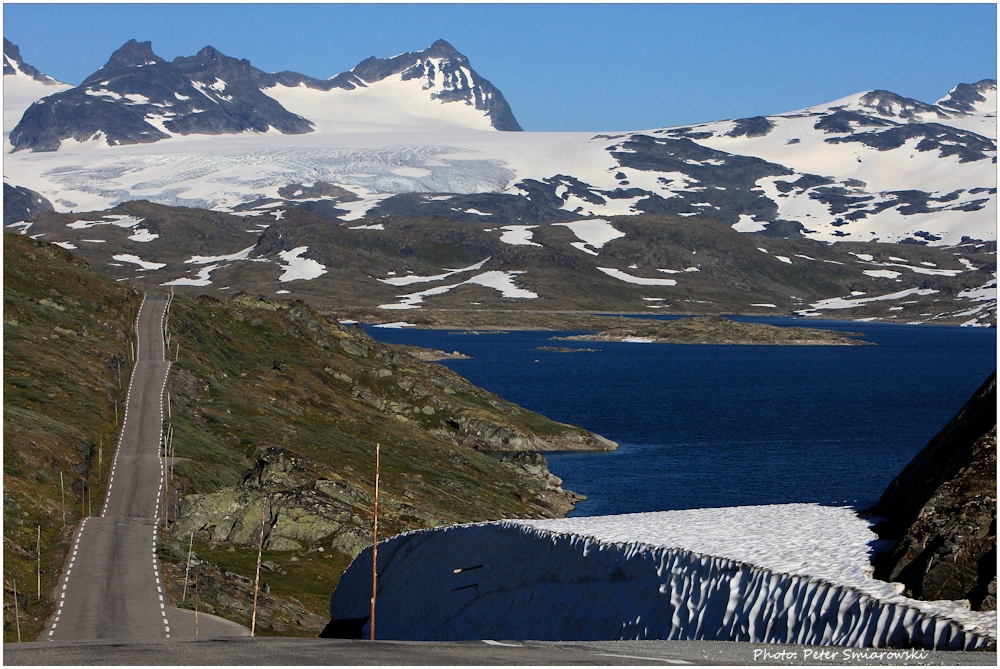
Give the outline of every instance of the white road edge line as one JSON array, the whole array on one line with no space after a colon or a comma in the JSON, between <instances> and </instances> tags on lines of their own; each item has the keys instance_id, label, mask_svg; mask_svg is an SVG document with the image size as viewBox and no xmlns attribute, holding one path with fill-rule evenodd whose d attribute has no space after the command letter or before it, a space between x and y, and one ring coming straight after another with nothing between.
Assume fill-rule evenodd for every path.
<instances>
[{"instance_id":1,"label":"white road edge line","mask_svg":"<svg viewBox=\"0 0 1000 669\"><path fill-rule=\"evenodd\" d=\"M690 665L694 663L688 661L653 657L616 654L608 653L593 653L594 655L606 657L615 657L619 658L644 660L652 662L663 662L678 665Z\"/></svg>"}]
</instances>

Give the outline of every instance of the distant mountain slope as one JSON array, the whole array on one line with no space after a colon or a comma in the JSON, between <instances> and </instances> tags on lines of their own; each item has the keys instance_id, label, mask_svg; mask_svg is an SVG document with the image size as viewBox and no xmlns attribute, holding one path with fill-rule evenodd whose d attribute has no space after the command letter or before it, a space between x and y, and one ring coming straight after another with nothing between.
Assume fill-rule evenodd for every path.
<instances>
[{"instance_id":1,"label":"distant mountain slope","mask_svg":"<svg viewBox=\"0 0 1000 669\"><path fill-rule=\"evenodd\" d=\"M742 234L715 220L651 215L561 219L525 225L459 222L438 218L409 219L394 216L340 225L298 206L282 206L251 216L130 202L107 211L82 214L46 213L18 228L72 250L115 279L147 282L224 297L237 290L266 295L290 295L330 309L365 311L365 322L418 318L422 309L565 311L569 310L666 313L754 313L972 324L994 323L996 310L996 242L963 244L952 248L866 243L829 244L807 239L780 240Z\"/></svg>"},{"instance_id":2,"label":"distant mountain slope","mask_svg":"<svg viewBox=\"0 0 1000 669\"><path fill-rule=\"evenodd\" d=\"M5 182L3 193L3 220L5 224L12 225L25 220L39 213L53 211L54 207L49 201L35 192L25 188L12 186Z\"/></svg>"},{"instance_id":3,"label":"distant mountain slope","mask_svg":"<svg viewBox=\"0 0 1000 669\"><path fill-rule=\"evenodd\" d=\"M10 183L40 193L59 211L98 211L132 199L255 215L295 206L342 224L388 216L416 218L430 216L497 226L538 224L592 217L649 214L716 220L740 231L770 238L802 237L827 242L881 242L945 246L996 239L996 81L958 85L937 103L920 102L885 90L868 91L789 113L614 134L495 132L519 127L503 97L449 43L440 40L426 50L385 59L369 58L348 72L323 81L288 71L270 75L208 47L195 56L163 63L146 43L130 42L82 85L33 105L11 135L4 169Z\"/></svg>"},{"instance_id":4,"label":"distant mountain slope","mask_svg":"<svg viewBox=\"0 0 1000 669\"><path fill-rule=\"evenodd\" d=\"M18 46L4 38L3 95L3 131L6 136L19 121L25 110L34 102L43 97L71 88L71 86L46 75L23 61Z\"/></svg>"}]
</instances>

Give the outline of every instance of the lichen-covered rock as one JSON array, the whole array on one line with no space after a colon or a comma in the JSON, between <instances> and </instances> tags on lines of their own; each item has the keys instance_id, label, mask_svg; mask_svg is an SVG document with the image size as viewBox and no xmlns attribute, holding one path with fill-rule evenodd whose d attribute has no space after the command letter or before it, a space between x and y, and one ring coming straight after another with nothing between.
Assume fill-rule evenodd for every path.
<instances>
[{"instance_id":1,"label":"lichen-covered rock","mask_svg":"<svg viewBox=\"0 0 1000 669\"><path fill-rule=\"evenodd\" d=\"M885 519L875 528L881 537L895 542L893 548L875 558L875 577L883 580L903 582L908 596L929 600L969 600L971 607L978 610L996 609L996 400L996 376L995 372L944 429L936 435L892 482L871 512Z\"/></svg>"},{"instance_id":2,"label":"lichen-covered rock","mask_svg":"<svg viewBox=\"0 0 1000 669\"><path fill-rule=\"evenodd\" d=\"M349 339L341 339L338 343L339 348L347 354L358 357L363 357L367 355L370 349L365 345L359 342Z\"/></svg>"},{"instance_id":3,"label":"lichen-covered rock","mask_svg":"<svg viewBox=\"0 0 1000 669\"><path fill-rule=\"evenodd\" d=\"M545 517L562 517L574 508L577 503L586 499L585 496L569 491L563 490L561 486L563 481L548 470L547 461L541 453L528 451L522 451L503 457L502 462L505 466L513 468L523 475L535 478L542 484L542 489L538 491L534 505Z\"/></svg>"},{"instance_id":4,"label":"lichen-covered rock","mask_svg":"<svg viewBox=\"0 0 1000 669\"><path fill-rule=\"evenodd\" d=\"M581 434L567 431L554 436L545 438L545 450L549 451L562 450L605 450L609 451L618 449L618 444L597 434L591 433Z\"/></svg>"},{"instance_id":5,"label":"lichen-covered rock","mask_svg":"<svg viewBox=\"0 0 1000 669\"><path fill-rule=\"evenodd\" d=\"M183 536L193 531L203 536L207 534L213 542L256 547L263 531L264 547L273 550L294 550L329 540L335 549L340 542L354 550L357 540L354 528L364 521L353 509L358 500L367 501L367 496L348 484L319 477L326 473L320 464L281 448L271 446L260 449L255 465L243 477L239 485L203 495L189 495L183 500L177 521L172 528L175 536ZM345 532L345 538L336 537Z\"/></svg>"},{"instance_id":6,"label":"lichen-covered rock","mask_svg":"<svg viewBox=\"0 0 1000 669\"><path fill-rule=\"evenodd\" d=\"M457 414L447 421L460 431L459 443L477 450L490 451L538 451L546 449L544 443L536 436L529 432L519 430L515 427L503 425L470 411Z\"/></svg>"}]
</instances>

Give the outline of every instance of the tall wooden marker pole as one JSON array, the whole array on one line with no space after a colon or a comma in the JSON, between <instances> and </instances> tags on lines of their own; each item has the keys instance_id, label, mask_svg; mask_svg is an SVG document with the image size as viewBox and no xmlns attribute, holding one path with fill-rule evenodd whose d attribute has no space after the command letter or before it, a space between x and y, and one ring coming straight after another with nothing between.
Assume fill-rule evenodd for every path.
<instances>
[{"instance_id":1,"label":"tall wooden marker pole","mask_svg":"<svg viewBox=\"0 0 1000 669\"><path fill-rule=\"evenodd\" d=\"M262 514L261 529L254 587L254 593L252 619L251 624L251 637L255 636L255 632L257 605L259 586L259 578L262 555L262 549L264 537L265 521L265 517L267 502L266 496L262 501Z\"/></svg>"},{"instance_id":2,"label":"tall wooden marker pole","mask_svg":"<svg viewBox=\"0 0 1000 669\"><path fill-rule=\"evenodd\" d=\"M377 552L378 530L378 511L379 489L380 461L380 445L376 443L375 481L374 494L373 542L372 553L372 590L370 620L370 640L375 641L375 613L377 589Z\"/></svg>"}]
</instances>

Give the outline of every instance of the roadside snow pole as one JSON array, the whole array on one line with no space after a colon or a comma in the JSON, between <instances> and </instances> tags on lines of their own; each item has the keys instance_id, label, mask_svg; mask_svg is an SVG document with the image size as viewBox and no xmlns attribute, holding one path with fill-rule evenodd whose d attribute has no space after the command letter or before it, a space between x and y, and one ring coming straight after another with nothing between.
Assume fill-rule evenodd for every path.
<instances>
[{"instance_id":1,"label":"roadside snow pole","mask_svg":"<svg viewBox=\"0 0 1000 669\"><path fill-rule=\"evenodd\" d=\"M193 531L191 531L189 543L189 551L185 571L185 577L183 593L182 597L182 601L186 601L186 593L188 585L188 581L190 569L191 559L193 544Z\"/></svg>"},{"instance_id":2,"label":"roadside snow pole","mask_svg":"<svg viewBox=\"0 0 1000 669\"><path fill-rule=\"evenodd\" d=\"M262 514L261 529L254 587L254 597L251 630L251 637L255 636L255 629L257 605L259 586L259 577L261 564L264 535L267 498L265 497L262 502Z\"/></svg>"},{"instance_id":3,"label":"roadside snow pole","mask_svg":"<svg viewBox=\"0 0 1000 669\"><path fill-rule=\"evenodd\" d=\"M199 595L198 597L199 589L199 582L200 574L196 572L195 581L195 626L196 638L200 637L199 636Z\"/></svg>"},{"instance_id":4,"label":"roadside snow pole","mask_svg":"<svg viewBox=\"0 0 1000 669\"><path fill-rule=\"evenodd\" d=\"M40 577L41 569L40 546L40 525L38 525L37 530L36 556L37 560L37 595L40 600Z\"/></svg>"},{"instance_id":5,"label":"roadside snow pole","mask_svg":"<svg viewBox=\"0 0 1000 669\"><path fill-rule=\"evenodd\" d=\"M60 480L61 498L62 520L63 529L66 523L65 510L65 503L64 480L63 473L64 472L60 471Z\"/></svg>"},{"instance_id":6,"label":"roadside snow pole","mask_svg":"<svg viewBox=\"0 0 1000 669\"><path fill-rule=\"evenodd\" d=\"M377 546L379 485L380 465L380 445L377 441L376 446L375 473L374 500L373 529L372 572L372 590L370 620L370 640L375 641L375 613L377 589Z\"/></svg>"},{"instance_id":7,"label":"roadside snow pole","mask_svg":"<svg viewBox=\"0 0 1000 669\"><path fill-rule=\"evenodd\" d=\"M19 618L19 611L17 597L17 593L16 580L13 581L14 602L15 614L17 633L18 642L21 643L21 636Z\"/></svg>"}]
</instances>

